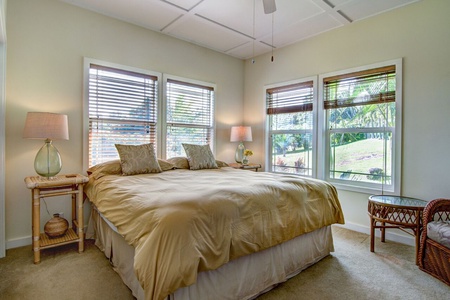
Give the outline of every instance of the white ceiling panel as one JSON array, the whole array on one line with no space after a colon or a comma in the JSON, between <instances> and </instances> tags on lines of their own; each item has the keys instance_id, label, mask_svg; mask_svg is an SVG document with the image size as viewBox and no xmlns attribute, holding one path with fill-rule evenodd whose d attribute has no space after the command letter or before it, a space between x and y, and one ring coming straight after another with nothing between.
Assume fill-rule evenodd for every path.
<instances>
[{"instance_id":1,"label":"white ceiling panel","mask_svg":"<svg viewBox=\"0 0 450 300\"><path fill-rule=\"evenodd\" d=\"M254 42L248 42L225 52L225 53L235 57L245 59L255 57L261 54L263 54L271 51L271 47L262 43L256 41Z\"/></svg>"},{"instance_id":2,"label":"white ceiling panel","mask_svg":"<svg viewBox=\"0 0 450 300\"><path fill-rule=\"evenodd\" d=\"M273 39L276 49L341 26L409 4L424 0L275 0L277 9L273 14L265 15L262 0L86 0L59 0L61 1L125 21L218 51L238 58L245 59L271 51L272 37L272 19L273 21Z\"/></svg>"},{"instance_id":3,"label":"white ceiling panel","mask_svg":"<svg viewBox=\"0 0 450 300\"><path fill-rule=\"evenodd\" d=\"M165 2L172 5L182 8L187 11L189 11L195 7L204 0L164 0L161 2Z\"/></svg>"},{"instance_id":4,"label":"white ceiling panel","mask_svg":"<svg viewBox=\"0 0 450 300\"><path fill-rule=\"evenodd\" d=\"M94 1L90 0L61 0L61 1L77 5L83 8L134 24L154 30L160 30L173 20L179 17L183 11L158 0L98 0Z\"/></svg>"},{"instance_id":5,"label":"white ceiling panel","mask_svg":"<svg viewBox=\"0 0 450 300\"><path fill-rule=\"evenodd\" d=\"M355 21L360 20L391 10L391 9L400 7L413 2L417 2L419 0L378 0L374 1L360 0L353 0L339 6L339 10L351 19Z\"/></svg>"},{"instance_id":6,"label":"white ceiling panel","mask_svg":"<svg viewBox=\"0 0 450 300\"><path fill-rule=\"evenodd\" d=\"M223 52L249 41L249 38L218 25L198 17L196 18L191 18L187 19L181 24L169 33L176 37L193 43L211 48Z\"/></svg>"}]
</instances>

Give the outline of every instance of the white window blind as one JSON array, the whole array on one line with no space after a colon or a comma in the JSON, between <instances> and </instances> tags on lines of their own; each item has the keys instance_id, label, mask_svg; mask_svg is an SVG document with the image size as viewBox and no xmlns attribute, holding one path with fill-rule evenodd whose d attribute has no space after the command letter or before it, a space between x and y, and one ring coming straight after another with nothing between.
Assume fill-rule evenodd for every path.
<instances>
[{"instance_id":1,"label":"white window blind","mask_svg":"<svg viewBox=\"0 0 450 300\"><path fill-rule=\"evenodd\" d=\"M92 64L90 64L89 75L89 166L118 158L118 154L114 144L133 144L154 143L156 148L156 141L158 78L150 75Z\"/></svg>"},{"instance_id":2,"label":"white window blind","mask_svg":"<svg viewBox=\"0 0 450 300\"><path fill-rule=\"evenodd\" d=\"M210 86L195 84L172 79L168 78L166 88L166 129L167 133L166 140L166 156L171 157L185 155L182 143L201 144L209 144L213 151L214 131L214 88Z\"/></svg>"}]
</instances>

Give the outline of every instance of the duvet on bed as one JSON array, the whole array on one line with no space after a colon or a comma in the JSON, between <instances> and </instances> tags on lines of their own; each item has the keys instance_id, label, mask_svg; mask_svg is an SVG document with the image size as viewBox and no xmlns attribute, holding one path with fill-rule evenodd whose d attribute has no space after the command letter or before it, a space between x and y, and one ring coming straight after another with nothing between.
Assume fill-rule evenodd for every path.
<instances>
[{"instance_id":1,"label":"duvet on bed","mask_svg":"<svg viewBox=\"0 0 450 300\"><path fill-rule=\"evenodd\" d=\"M134 269L148 299L162 299L179 288L195 283L198 272L216 269L233 259L271 247L300 235L331 224L344 222L343 216L335 188L324 181L303 178L293 175L250 172L226 168L191 171L184 169L173 170L160 173L129 176L111 175L102 177L96 180L92 177L85 189L85 193L98 209L117 229L127 242L135 248Z\"/></svg>"}]
</instances>

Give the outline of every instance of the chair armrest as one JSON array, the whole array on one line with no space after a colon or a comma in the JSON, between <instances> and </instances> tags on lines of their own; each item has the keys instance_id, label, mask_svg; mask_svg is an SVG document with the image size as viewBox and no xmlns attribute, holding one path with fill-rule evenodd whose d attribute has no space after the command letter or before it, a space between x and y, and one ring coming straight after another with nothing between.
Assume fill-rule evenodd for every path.
<instances>
[{"instance_id":1,"label":"chair armrest","mask_svg":"<svg viewBox=\"0 0 450 300\"><path fill-rule=\"evenodd\" d=\"M450 199L446 199L440 198L441 199L436 199L429 202L424 209L423 214L423 224L426 228L426 224L432 221L441 221L439 220L445 221L450 220Z\"/></svg>"},{"instance_id":2,"label":"chair armrest","mask_svg":"<svg viewBox=\"0 0 450 300\"><path fill-rule=\"evenodd\" d=\"M424 249L427 237L427 226L429 222L436 221L445 221L450 220L450 199L438 198L440 199L435 199L429 202L424 209L423 214L422 224L423 226L420 240L419 253L418 252L419 260L419 266L423 267L423 261Z\"/></svg>"}]
</instances>

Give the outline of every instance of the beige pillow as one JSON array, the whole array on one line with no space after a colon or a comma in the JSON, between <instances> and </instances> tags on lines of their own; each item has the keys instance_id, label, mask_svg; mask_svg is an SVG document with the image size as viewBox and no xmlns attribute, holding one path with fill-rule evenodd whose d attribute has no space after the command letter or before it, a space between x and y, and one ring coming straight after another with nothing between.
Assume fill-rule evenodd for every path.
<instances>
[{"instance_id":1,"label":"beige pillow","mask_svg":"<svg viewBox=\"0 0 450 300\"><path fill-rule=\"evenodd\" d=\"M219 168L226 167L230 166L226 163L222 161L218 160L216 160L216 163Z\"/></svg>"},{"instance_id":2,"label":"beige pillow","mask_svg":"<svg viewBox=\"0 0 450 300\"><path fill-rule=\"evenodd\" d=\"M153 144L149 143L150 144L134 145L127 145L115 144L116 148L119 153L122 171L122 175L131 175L151 173L158 173L162 172L161 168L157 160Z\"/></svg>"},{"instance_id":3,"label":"beige pillow","mask_svg":"<svg viewBox=\"0 0 450 300\"><path fill-rule=\"evenodd\" d=\"M158 163L160 166L162 170L162 171L166 171L175 169L176 168L175 165L166 160L158 159Z\"/></svg>"},{"instance_id":4,"label":"beige pillow","mask_svg":"<svg viewBox=\"0 0 450 300\"><path fill-rule=\"evenodd\" d=\"M98 164L92 167L87 170L88 175L92 175L95 179L98 179L104 176L109 175L118 175L122 174L122 170L120 162L120 160L114 160L110 161Z\"/></svg>"},{"instance_id":5,"label":"beige pillow","mask_svg":"<svg viewBox=\"0 0 450 300\"><path fill-rule=\"evenodd\" d=\"M182 143L183 146L186 153L189 164L190 170L209 169L217 169L218 167L215 160L214 156L211 150L209 145L204 145L186 144Z\"/></svg>"},{"instance_id":6,"label":"beige pillow","mask_svg":"<svg viewBox=\"0 0 450 300\"><path fill-rule=\"evenodd\" d=\"M189 169L189 163L186 157L175 157L167 159L168 162L173 164L174 165L176 169Z\"/></svg>"}]
</instances>

